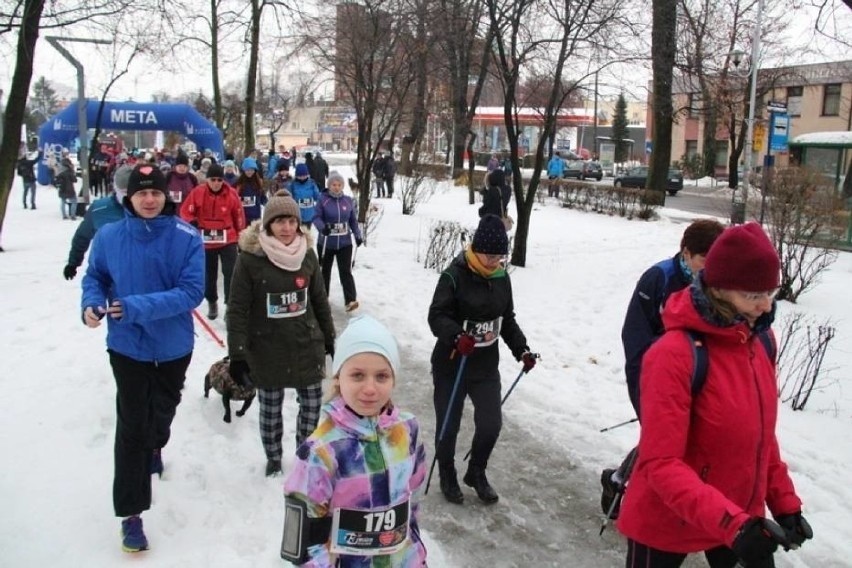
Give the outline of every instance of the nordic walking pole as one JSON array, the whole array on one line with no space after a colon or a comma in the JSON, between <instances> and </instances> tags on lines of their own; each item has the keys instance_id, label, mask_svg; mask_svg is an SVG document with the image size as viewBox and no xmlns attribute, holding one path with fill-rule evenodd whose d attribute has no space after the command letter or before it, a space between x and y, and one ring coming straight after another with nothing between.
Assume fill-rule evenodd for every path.
<instances>
[{"instance_id":1,"label":"nordic walking pole","mask_svg":"<svg viewBox=\"0 0 852 568\"><path fill-rule=\"evenodd\" d=\"M444 417L436 446L436 452L433 458L426 484L424 495L428 494L428 492L437 458L437 450L443 439L448 423L450 414L451 414L457 392L468 357L467 355L463 355L461 360L459 366L451 394L448 406Z\"/></svg>"},{"instance_id":2,"label":"nordic walking pole","mask_svg":"<svg viewBox=\"0 0 852 568\"><path fill-rule=\"evenodd\" d=\"M510 388L504 396L501 401L501 407L506 401L509 397L517 384L524 374L525 374L529 371L522 369L510 387ZM467 454L463 457L465 462L470 456L471 450L468 450ZM533 355L537 358L541 357L537 354Z\"/></svg>"},{"instance_id":3,"label":"nordic walking pole","mask_svg":"<svg viewBox=\"0 0 852 568\"><path fill-rule=\"evenodd\" d=\"M213 339L220 347L225 348L225 344L223 340L219 337L209 324L201 315L197 310L198 309L193 309L193 314L205 330Z\"/></svg>"},{"instance_id":4,"label":"nordic walking pole","mask_svg":"<svg viewBox=\"0 0 852 568\"><path fill-rule=\"evenodd\" d=\"M640 419L637 417L614 425L612 426L606 427L598 431L602 433L636 422Z\"/></svg>"},{"instance_id":5,"label":"nordic walking pole","mask_svg":"<svg viewBox=\"0 0 852 568\"><path fill-rule=\"evenodd\" d=\"M329 235L324 235L323 238L323 244L320 259L321 264L324 260L326 251L327 242L328 244Z\"/></svg>"}]
</instances>

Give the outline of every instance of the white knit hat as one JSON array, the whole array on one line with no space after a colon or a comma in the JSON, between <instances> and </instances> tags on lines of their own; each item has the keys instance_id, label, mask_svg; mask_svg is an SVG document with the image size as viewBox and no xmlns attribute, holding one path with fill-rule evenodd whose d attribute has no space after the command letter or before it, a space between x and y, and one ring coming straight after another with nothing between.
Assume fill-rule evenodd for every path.
<instances>
[{"instance_id":1,"label":"white knit hat","mask_svg":"<svg viewBox=\"0 0 852 568\"><path fill-rule=\"evenodd\" d=\"M351 319L349 324L337 339L335 347L335 354L332 364L332 376L337 375L344 362L351 357L360 353L375 353L383 356L391 367L396 378L400 364L399 353L397 343L391 332L381 323L370 316L362 315Z\"/></svg>"}]
</instances>

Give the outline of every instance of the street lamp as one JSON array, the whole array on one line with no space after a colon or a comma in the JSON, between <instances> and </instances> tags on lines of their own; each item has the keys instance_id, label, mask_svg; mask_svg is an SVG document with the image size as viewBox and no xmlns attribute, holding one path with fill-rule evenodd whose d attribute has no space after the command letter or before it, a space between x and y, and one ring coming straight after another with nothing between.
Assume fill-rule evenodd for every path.
<instances>
[{"instance_id":1,"label":"street lamp","mask_svg":"<svg viewBox=\"0 0 852 568\"><path fill-rule=\"evenodd\" d=\"M759 0L757 15L754 27L750 65L750 86L749 109L747 123L747 132L745 149L746 153L742 184L744 188L739 202L736 198L737 193L735 189L732 198L731 221L734 224L745 222L748 199L749 179L751 173L753 158L754 129L756 98L756 89L759 66L759 57L763 11L765 0ZM737 50L731 53L735 67L738 67L744 52Z\"/></svg>"}]
</instances>

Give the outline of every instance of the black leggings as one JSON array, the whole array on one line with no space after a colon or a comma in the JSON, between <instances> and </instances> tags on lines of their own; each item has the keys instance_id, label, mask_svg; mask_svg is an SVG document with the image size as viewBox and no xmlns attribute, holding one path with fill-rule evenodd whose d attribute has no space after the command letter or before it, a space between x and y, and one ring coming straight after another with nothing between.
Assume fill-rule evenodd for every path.
<instances>
[{"instance_id":1,"label":"black leggings","mask_svg":"<svg viewBox=\"0 0 852 568\"><path fill-rule=\"evenodd\" d=\"M688 554L667 552L651 548L635 541L628 539L628 545L625 568L679 568L685 560ZM739 559L730 548L722 546L711 549L704 552L707 561L710 568L736 568ZM747 568L774 568L774 561L771 557L758 564L750 563Z\"/></svg>"}]
</instances>

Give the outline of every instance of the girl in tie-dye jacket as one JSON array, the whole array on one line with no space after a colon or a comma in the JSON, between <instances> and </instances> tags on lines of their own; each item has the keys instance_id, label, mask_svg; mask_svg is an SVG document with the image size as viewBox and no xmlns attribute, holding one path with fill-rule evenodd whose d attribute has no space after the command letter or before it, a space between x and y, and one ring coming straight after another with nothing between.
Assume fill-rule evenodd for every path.
<instances>
[{"instance_id":1,"label":"girl in tie-dye jacket","mask_svg":"<svg viewBox=\"0 0 852 568\"><path fill-rule=\"evenodd\" d=\"M366 513L386 511L408 503L407 539L392 553L375 556L332 552L332 542L346 531L331 532L326 542L309 546L305 566L312 568L340 567L345 568L389 567L406 568L426 566L426 552L418 527L418 500L425 481L425 450L420 438L419 426L414 416L397 408L390 399L399 365L398 349L391 333L374 319L365 316L353 319L338 339L332 369L333 377L329 400L322 408L319 424L314 432L297 450L297 458L284 486L285 495L306 502L308 517L313 519L332 518L337 509ZM405 530L405 523L377 536L376 544Z\"/></svg>"}]
</instances>

